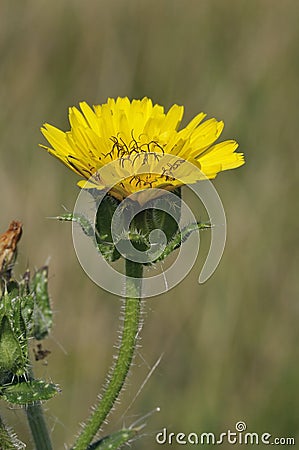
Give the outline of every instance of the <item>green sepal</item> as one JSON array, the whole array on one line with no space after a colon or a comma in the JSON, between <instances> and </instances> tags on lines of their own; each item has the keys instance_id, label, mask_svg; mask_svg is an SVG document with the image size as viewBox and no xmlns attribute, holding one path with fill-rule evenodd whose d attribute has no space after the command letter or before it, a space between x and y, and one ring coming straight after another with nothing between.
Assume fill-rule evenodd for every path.
<instances>
[{"instance_id":1,"label":"green sepal","mask_svg":"<svg viewBox=\"0 0 299 450\"><path fill-rule=\"evenodd\" d=\"M189 225L185 227L180 231L177 232L166 246L163 252L160 256L155 262L162 261L175 250L179 248L188 238L194 231L199 231L209 229L211 228L211 224L207 222L198 222Z\"/></svg>"},{"instance_id":2,"label":"green sepal","mask_svg":"<svg viewBox=\"0 0 299 450\"><path fill-rule=\"evenodd\" d=\"M26 405L34 403L48 400L55 396L60 391L59 387L55 384L46 382L41 380L32 380L34 381L23 382L6 386L2 388L2 395L9 403L21 405Z\"/></svg>"},{"instance_id":3,"label":"green sepal","mask_svg":"<svg viewBox=\"0 0 299 450\"><path fill-rule=\"evenodd\" d=\"M181 189L178 188L171 192L171 204L166 194L148 201L145 206L146 208L135 216L132 222L131 229L136 229L144 236L148 236L155 229L160 229L165 233L168 243L177 232L181 214ZM165 199L167 203L167 209L172 212L172 215L165 211Z\"/></svg>"},{"instance_id":4,"label":"green sepal","mask_svg":"<svg viewBox=\"0 0 299 450\"><path fill-rule=\"evenodd\" d=\"M166 192L165 196L163 196L152 199L145 204L145 209L139 212L133 219L129 230L140 236L140 240L130 238L133 246L140 251L145 251L149 250L151 246L149 237L151 232L157 229L162 231L166 237L166 245L169 245L173 238L178 233L181 210L181 189L178 188L172 191L171 204ZM172 212L172 215L165 211L165 207ZM153 264L154 260L147 264ZM167 205L164 204L166 199Z\"/></svg>"},{"instance_id":5,"label":"green sepal","mask_svg":"<svg viewBox=\"0 0 299 450\"><path fill-rule=\"evenodd\" d=\"M17 331L18 335L18 339L21 346L23 347L27 342L27 328L22 313L22 300L21 298L17 298L16 300L15 298L15 304L13 310L13 314L12 318L13 328Z\"/></svg>"},{"instance_id":6,"label":"green sepal","mask_svg":"<svg viewBox=\"0 0 299 450\"><path fill-rule=\"evenodd\" d=\"M23 276L21 280L18 284L18 294L21 298L30 294L30 271L31 270L27 269Z\"/></svg>"},{"instance_id":7,"label":"green sepal","mask_svg":"<svg viewBox=\"0 0 299 450\"><path fill-rule=\"evenodd\" d=\"M19 285L17 281L12 278L10 278L6 283L4 293L9 293L17 295L19 291Z\"/></svg>"},{"instance_id":8,"label":"green sepal","mask_svg":"<svg viewBox=\"0 0 299 450\"><path fill-rule=\"evenodd\" d=\"M103 256L108 262L112 262L118 260L121 255L115 247L113 241L111 231L111 224L113 216L120 202L113 197L108 194L106 194L102 200L97 211L95 227L96 231L96 240L100 251Z\"/></svg>"},{"instance_id":9,"label":"green sepal","mask_svg":"<svg viewBox=\"0 0 299 450\"><path fill-rule=\"evenodd\" d=\"M32 317L32 335L35 339L40 340L44 339L48 334L51 328L53 319L52 316L53 316L48 291L48 268L49 267L45 266L35 272L35 273L30 284L30 288L31 294L34 299L34 305Z\"/></svg>"},{"instance_id":10,"label":"green sepal","mask_svg":"<svg viewBox=\"0 0 299 450\"><path fill-rule=\"evenodd\" d=\"M32 330L33 326L32 319L34 308L34 300L33 296L28 294L20 297L21 313L23 319L26 327L26 330L28 337L32 337Z\"/></svg>"},{"instance_id":11,"label":"green sepal","mask_svg":"<svg viewBox=\"0 0 299 450\"><path fill-rule=\"evenodd\" d=\"M96 218L95 231L93 229L92 225L87 218L80 214L67 213L56 217L59 221L69 221L77 223L88 237L93 238L95 235L97 248L108 262L112 262L119 259L120 255L113 243L111 235L111 219L119 203L119 202L109 195L106 195L101 202L97 212Z\"/></svg>"},{"instance_id":12,"label":"green sepal","mask_svg":"<svg viewBox=\"0 0 299 450\"><path fill-rule=\"evenodd\" d=\"M87 236L92 237L93 235L93 230L92 226L89 221L84 215L80 214L67 213L59 216L54 217L60 221L67 221L74 222L79 224L83 231Z\"/></svg>"},{"instance_id":13,"label":"green sepal","mask_svg":"<svg viewBox=\"0 0 299 450\"><path fill-rule=\"evenodd\" d=\"M87 450L94 450L98 449L103 450L109 450L113 449L114 450L118 449L125 444L129 443L136 435L138 431L137 429L124 429L104 437L100 440L90 445Z\"/></svg>"},{"instance_id":14,"label":"green sepal","mask_svg":"<svg viewBox=\"0 0 299 450\"><path fill-rule=\"evenodd\" d=\"M166 237L166 245L163 251L158 258L143 265L150 265L163 260L181 245L189 237L192 232L210 228L212 227L209 223L199 222L191 224L180 230L179 225L181 214L181 187L171 191L172 195L170 201L166 194L148 201L145 205L145 209L134 215L134 210L138 210L139 206L136 201L130 200L125 203L124 207L119 209L117 218L118 228L120 230L120 235L115 237L117 242L122 248L122 241L130 240L133 246L138 250L142 252L150 250L152 244L149 238L152 231L158 229L163 231ZM85 234L91 237L95 235L98 248L105 259L109 262L115 261L121 257L113 242L111 231L111 224L113 216L121 202L108 194L101 201L96 215L95 234L92 230L92 226L86 218L78 214L74 215L70 213L56 217L60 220L77 222L80 225ZM133 217L132 221L129 227L129 232L124 232L128 227L126 223L126 217ZM171 214L165 211L165 199L167 203L167 209ZM91 189L90 193L96 198L96 194Z\"/></svg>"}]
</instances>

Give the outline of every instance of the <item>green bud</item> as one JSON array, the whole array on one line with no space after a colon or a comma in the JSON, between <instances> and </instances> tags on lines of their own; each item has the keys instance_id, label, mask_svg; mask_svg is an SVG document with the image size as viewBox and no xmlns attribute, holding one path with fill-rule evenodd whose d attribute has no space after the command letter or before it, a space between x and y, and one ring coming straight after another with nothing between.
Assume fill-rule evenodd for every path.
<instances>
[{"instance_id":1,"label":"green bud","mask_svg":"<svg viewBox=\"0 0 299 450\"><path fill-rule=\"evenodd\" d=\"M15 375L16 376L21 377L27 373L28 363L28 348L26 343L24 343L24 337L20 335L20 330L14 330L6 314L1 318L0 329L0 385L11 382Z\"/></svg>"}]
</instances>

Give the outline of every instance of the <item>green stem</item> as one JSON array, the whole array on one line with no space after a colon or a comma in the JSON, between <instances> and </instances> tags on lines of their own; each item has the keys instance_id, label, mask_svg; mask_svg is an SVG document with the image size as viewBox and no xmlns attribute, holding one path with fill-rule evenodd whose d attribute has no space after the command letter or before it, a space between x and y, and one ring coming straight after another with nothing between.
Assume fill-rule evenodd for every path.
<instances>
[{"instance_id":1,"label":"green stem","mask_svg":"<svg viewBox=\"0 0 299 450\"><path fill-rule=\"evenodd\" d=\"M75 444L72 450L86 450L108 415L112 409L122 389L129 371L132 362L135 349L137 336L140 324L140 299L143 269L141 264L126 260L126 276L131 278L127 278L126 285L126 292L124 318L124 322L118 356L107 384L104 389L100 402L96 405Z\"/></svg>"},{"instance_id":2,"label":"green stem","mask_svg":"<svg viewBox=\"0 0 299 450\"><path fill-rule=\"evenodd\" d=\"M27 419L30 427L36 450L52 450L52 446L47 426L44 418L42 406L38 404L27 405L26 411L27 415Z\"/></svg>"}]
</instances>

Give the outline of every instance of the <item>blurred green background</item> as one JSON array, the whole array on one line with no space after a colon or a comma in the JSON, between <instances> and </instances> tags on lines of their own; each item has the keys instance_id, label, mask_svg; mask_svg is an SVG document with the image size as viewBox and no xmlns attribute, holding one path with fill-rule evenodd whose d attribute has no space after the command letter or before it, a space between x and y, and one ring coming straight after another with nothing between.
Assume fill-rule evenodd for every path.
<instances>
[{"instance_id":1,"label":"blurred green background","mask_svg":"<svg viewBox=\"0 0 299 450\"><path fill-rule=\"evenodd\" d=\"M298 149L297 136L299 116L299 3L293 0L87 0L22 0L2 0L0 19L1 82L0 135L1 233L13 218L24 223L24 234L19 247L18 274L28 266L35 269L50 259L50 288L55 314L55 326L44 347L51 350L47 366L39 362L36 369L37 374L62 385L63 393L46 405L48 420L57 450L72 443L79 422L85 419L112 360L119 322L120 301L91 283L80 267L72 245L71 226L47 219L63 212L63 205L71 211L78 194L77 176L37 146L44 140L38 128L46 121L64 129L68 129L67 108L84 99L92 104L105 102L107 97L126 96L133 98L150 97L167 108L174 103L185 105L185 123L201 110L226 122L223 138L235 138L246 155L246 165L240 169L218 175L215 184L224 204L228 222L228 238L225 252L219 268L207 284L197 285L200 261L180 285L165 295L146 301L141 345L122 400L105 431L130 424L157 406L162 410L148 419L143 438L132 444L133 449L156 449L155 434L164 427L175 432L224 432L235 427L236 421L245 420L249 431L268 432L275 436L299 436L298 286ZM0 410L27 443L29 438L22 410L9 408L3 403ZM127 408L155 362L163 354L162 361L131 407Z\"/></svg>"}]
</instances>

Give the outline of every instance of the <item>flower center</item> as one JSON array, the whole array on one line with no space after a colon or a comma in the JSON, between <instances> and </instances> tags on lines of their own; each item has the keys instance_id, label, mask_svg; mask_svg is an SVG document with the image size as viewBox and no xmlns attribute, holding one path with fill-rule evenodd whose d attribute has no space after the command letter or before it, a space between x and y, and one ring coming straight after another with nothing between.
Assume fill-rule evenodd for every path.
<instances>
[{"instance_id":1,"label":"flower center","mask_svg":"<svg viewBox=\"0 0 299 450\"><path fill-rule=\"evenodd\" d=\"M166 190L172 190L183 184L176 178L175 173L186 161L172 154L165 153L166 143L161 143L154 139L150 139L145 133L140 135L138 141L131 130L131 140L126 139L119 134L110 137L111 145L111 149L106 153L102 153L104 159L107 159L108 169L107 175L97 171L93 175L94 181L99 184L108 185L111 180L115 180L118 176L120 179L109 192L119 200L133 193L150 188L158 188ZM109 168L109 161L117 163L117 167Z\"/></svg>"},{"instance_id":2,"label":"flower center","mask_svg":"<svg viewBox=\"0 0 299 450\"><path fill-rule=\"evenodd\" d=\"M122 137L113 136L109 139L113 142L112 146L111 151L106 154L105 153L105 157L110 157L112 161L119 158L121 166L125 160L130 161L133 166L135 162L142 154L143 160L143 164L149 164L149 157L154 157L154 160L158 161L164 153L164 149L163 147L167 144L161 145L156 140L152 140L148 142L145 142L141 140L138 141L134 138L133 131L131 133L132 138L130 142L126 143Z\"/></svg>"}]
</instances>

